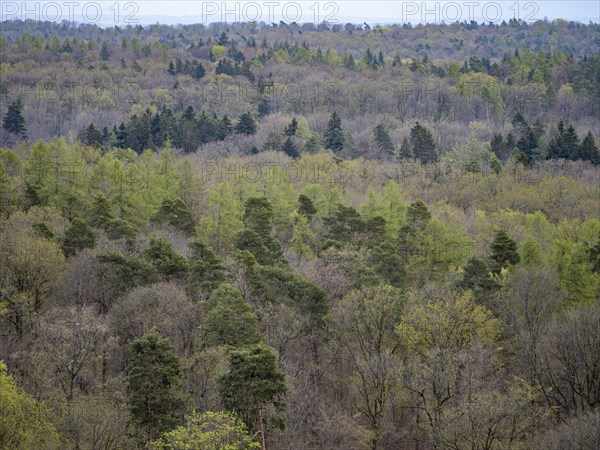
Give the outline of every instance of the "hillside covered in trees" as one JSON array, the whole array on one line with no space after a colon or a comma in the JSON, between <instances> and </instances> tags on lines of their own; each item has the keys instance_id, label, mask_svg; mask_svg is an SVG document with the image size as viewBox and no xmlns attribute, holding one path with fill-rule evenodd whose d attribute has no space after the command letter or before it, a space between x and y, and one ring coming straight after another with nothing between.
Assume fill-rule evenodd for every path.
<instances>
[{"instance_id":1,"label":"hillside covered in trees","mask_svg":"<svg viewBox=\"0 0 600 450\"><path fill-rule=\"evenodd\" d=\"M527 23L513 19L507 23L371 27L354 25L262 23L121 27L3 21L0 42L0 449L15 449L556 449L584 449L600 447L600 128L600 25L560 21Z\"/></svg>"}]
</instances>

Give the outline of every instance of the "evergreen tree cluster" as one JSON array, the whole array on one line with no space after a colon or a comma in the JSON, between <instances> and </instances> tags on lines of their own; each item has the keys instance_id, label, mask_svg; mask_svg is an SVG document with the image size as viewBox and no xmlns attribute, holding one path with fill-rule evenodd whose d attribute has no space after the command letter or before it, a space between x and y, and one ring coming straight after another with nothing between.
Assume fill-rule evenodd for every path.
<instances>
[{"instance_id":1,"label":"evergreen tree cluster","mask_svg":"<svg viewBox=\"0 0 600 450\"><path fill-rule=\"evenodd\" d=\"M205 75L206 71L203 65L197 59L188 60L186 59L184 63L180 58L176 58L174 64L171 60L167 71L169 74L174 76L179 74L191 76L193 79L198 80L202 79Z\"/></svg>"},{"instance_id":2,"label":"evergreen tree cluster","mask_svg":"<svg viewBox=\"0 0 600 450\"><path fill-rule=\"evenodd\" d=\"M217 64L215 71L216 74L223 74L231 76L235 76L240 75L244 76L252 82L255 80L255 75L251 72L249 63L245 63L241 64L237 63L233 63L230 59L225 58L220 60Z\"/></svg>"}]
</instances>

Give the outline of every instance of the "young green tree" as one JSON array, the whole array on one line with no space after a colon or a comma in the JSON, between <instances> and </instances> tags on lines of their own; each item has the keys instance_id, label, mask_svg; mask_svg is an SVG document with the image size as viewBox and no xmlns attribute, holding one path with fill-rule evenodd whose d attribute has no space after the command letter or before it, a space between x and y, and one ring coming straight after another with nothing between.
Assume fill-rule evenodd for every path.
<instances>
[{"instance_id":1,"label":"young green tree","mask_svg":"<svg viewBox=\"0 0 600 450\"><path fill-rule=\"evenodd\" d=\"M521 261L516 242L510 238L510 237L504 229L500 229L496 233L493 241L490 246L491 250L490 259L492 263L492 272L496 273L500 273L500 271L510 265L516 265Z\"/></svg>"},{"instance_id":2,"label":"young green tree","mask_svg":"<svg viewBox=\"0 0 600 450\"><path fill-rule=\"evenodd\" d=\"M26 138L26 132L25 119L23 115L23 104L20 98L19 98L10 105L9 104L8 110L5 116L4 116L2 125L4 129L11 133L13 133L23 138Z\"/></svg>"},{"instance_id":3,"label":"young green tree","mask_svg":"<svg viewBox=\"0 0 600 450\"><path fill-rule=\"evenodd\" d=\"M341 119L338 113L334 111L329 119L328 126L325 132L324 137L324 148L331 150L335 153L339 153L343 150L344 146L345 140L344 134L341 125Z\"/></svg>"},{"instance_id":4,"label":"young green tree","mask_svg":"<svg viewBox=\"0 0 600 450\"><path fill-rule=\"evenodd\" d=\"M93 231L86 221L83 219L75 218L65 232L65 233L62 243L62 248L66 256L69 257L74 255L78 252L85 248L94 248L96 243L96 239Z\"/></svg>"},{"instance_id":5,"label":"young green tree","mask_svg":"<svg viewBox=\"0 0 600 450\"><path fill-rule=\"evenodd\" d=\"M165 433L157 440L150 443L150 450L227 450L244 450L259 449L261 445L257 442L253 442L244 423L234 415L229 413L207 411L202 413L192 412L186 419L185 425L180 426L173 430Z\"/></svg>"},{"instance_id":6,"label":"young green tree","mask_svg":"<svg viewBox=\"0 0 600 450\"><path fill-rule=\"evenodd\" d=\"M286 391L285 374L277 369L276 360L276 352L270 347L260 344L249 347L231 351L229 358L229 371L219 379L219 389L225 407L242 418L249 428L257 431L260 440L261 450L266 450L267 431L272 427L282 428L284 424L282 417L273 416L269 417L267 410L272 406L277 414L283 412L284 406L282 399Z\"/></svg>"},{"instance_id":7,"label":"young green tree","mask_svg":"<svg viewBox=\"0 0 600 450\"><path fill-rule=\"evenodd\" d=\"M59 436L51 422L51 412L45 405L37 401L19 389L13 379L7 372L7 367L0 359L0 448L4 449L19 450L39 449L43 448L48 449L58 448L59 442Z\"/></svg>"},{"instance_id":8,"label":"young green tree","mask_svg":"<svg viewBox=\"0 0 600 450\"><path fill-rule=\"evenodd\" d=\"M181 395L178 390L181 377L181 366L170 342L162 337L154 330L142 337L131 342L129 346L129 361L127 366L128 396L127 400L130 411L135 421L145 432L148 439L156 439L164 432L169 431L182 422L182 402Z\"/></svg>"}]
</instances>

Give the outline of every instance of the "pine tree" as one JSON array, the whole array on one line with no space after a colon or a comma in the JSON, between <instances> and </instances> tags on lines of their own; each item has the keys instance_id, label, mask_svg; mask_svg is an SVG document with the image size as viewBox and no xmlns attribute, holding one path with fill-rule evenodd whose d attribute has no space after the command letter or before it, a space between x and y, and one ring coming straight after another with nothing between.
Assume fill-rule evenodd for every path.
<instances>
[{"instance_id":1,"label":"pine tree","mask_svg":"<svg viewBox=\"0 0 600 450\"><path fill-rule=\"evenodd\" d=\"M532 127L528 126L521 137L517 143L517 147L521 153L521 158L523 162L527 165L531 165L535 163L539 158L538 140Z\"/></svg>"},{"instance_id":2,"label":"pine tree","mask_svg":"<svg viewBox=\"0 0 600 450\"><path fill-rule=\"evenodd\" d=\"M341 118L335 110L331 116L326 130L324 136L324 144L325 148L333 151L336 153L340 153L343 149L345 140L343 131L341 125Z\"/></svg>"},{"instance_id":3,"label":"pine tree","mask_svg":"<svg viewBox=\"0 0 600 450\"><path fill-rule=\"evenodd\" d=\"M479 258L475 257L471 257L468 261L464 268L463 278L458 284L459 288L472 291L475 299L480 301L484 300L493 292L499 288L499 286L491 275L485 262Z\"/></svg>"},{"instance_id":4,"label":"pine tree","mask_svg":"<svg viewBox=\"0 0 600 450\"><path fill-rule=\"evenodd\" d=\"M408 224L413 228L420 231L424 231L431 219L431 214L428 208L425 203L420 200L417 200L411 204L408 208L407 213Z\"/></svg>"},{"instance_id":5,"label":"pine tree","mask_svg":"<svg viewBox=\"0 0 600 450\"><path fill-rule=\"evenodd\" d=\"M261 449L266 450L265 442L266 430L272 427L283 428L283 417L265 417L267 407L272 404L277 412L282 412L284 408L282 398L286 391L285 374L277 369L276 362L276 352L270 347L260 344L237 350L231 350L229 358L230 371L219 379L219 390L225 407L242 418L249 428L256 431L260 437Z\"/></svg>"},{"instance_id":6,"label":"pine tree","mask_svg":"<svg viewBox=\"0 0 600 450\"><path fill-rule=\"evenodd\" d=\"M580 145L578 155L578 159L591 162L595 165L600 165L600 153L598 147L594 138L590 130Z\"/></svg>"},{"instance_id":7,"label":"pine tree","mask_svg":"<svg viewBox=\"0 0 600 450\"><path fill-rule=\"evenodd\" d=\"M162 338L155 330L141 337L130 342L129 349L129 361L127 366L128 396L128 404L132 415L137 424L144 430L150 439L157 439L163 432L171 430L182 422L182 409L183 403L177 390L181 375L181 366L170 342Z\"/></svg>"},{"instance_id":8,"label":"pine tree","mask_svg":"<svg viewBox=\"0 0 600 450\"><path fill-rule=\"evenodd\" d=\"M241 115L235 128L236 133L239 134L254 135L256 132L256 124L250 113L246 112Z\"/></svg>"},{"instance_id":9,"label":"pine tree","mask_svg":"<svg viewBox=\"0 0 600 450\"><path fill-rule=\"evenodd\" d=\"M571 124L566 131L563 137L563 153L567 159L573 160L577 159L579 153L579 149L580 145L579 138L576 131Z\"/></svg>"},{"instance_id":10,"label":"pine tree","mask_svg":"<svg viewBox=\"0 0 600 450\"><path fill-rule=\"evenodd\" d=\"M286 126L284 130L284 134L289 137L292 137L296 135L296 133L298 126L298 122L296 118L294 117L290 123Z\"/></svg>"},{"instance_id":11,"label":"pine tree","mask_svg":"<svg viewBox=\"0 0 600 450\"><path fill-rule=\"evenodd\" d=\"M222 283L226 281L227 277L227 271L225 266L212 249L203 241L197 238L193 238L189 243L191 254L189 258L189 273L187 286L186 288L189 296L193 298L202 295L209 295Z\"/></svg>"},{"instance_id":12,"label":"pine tree","mask_svg":"<svg viewBox=\"0 0 600 450\"><path fill-rule=\"evenodd\" d=\"M383 124L378 124L375 128L373 132L375 142L379 149L384 152L388 155L393 155L395 151L394 145L388 133Z\"/></svg>"},{"instance_id":13,"label":"pine tree","mask_svg":"<svg viewBox=\"0 0 600 450\"><path fill-rule=\"evenodd\" d=\"M289 156L294 159L298 157L299 156L299 152L297 147L292 138L288 136L282 145L281 150Z\"/></svg>"},{"instance_id":14,"label":"pine tree","mask_svg":"<svg viewBox=\"0 0 600 450\"><path fill-rule=\"evenodd\" d=\"M403 141L402 141L399 154L399 158L402 159L412 159L414 155L413 154L412 148L408 137L404 137Z\"/></svg>"},{"instance_id":15,"label":"pine tree","mask_svg":"<svg viewBox=\"0 0 600 450\"><path fill-rule=\"evenodd\" d=\"M205 68L204 67L201 63L198 63L195 67L192 76L195 80L199 80L203 78L205 76L206 72Z\"/></svg>"},{"instance_id":16,"label":"pine tree","mask_svg":"<svg viewBox=\"0 0 600 450\"><path fill-rule=\"evenodd\" d=\"M564 125L561 120L557 125L556 129L553 134L552 138L548 146L547 159L556 159L567 158L563 148L564 146L564 138L565 132Z\"/></svg>"},{"instance_id":17,"label":"pine tree","mask_svg":"<svg viewBox=\"0 0 600 450\"><path fill-rule=\"evenodd\" d=\"M165 198L158 210L151 220L156 223L168 224L180 230L189 235L194 235L196 223L191 210L187 204L183 200L178 198L174 199Z\"/></svg>"},{"instance_id":18,"label":"pine tree","mask_svg":"<svg viewBox=\"0 0 600 450\"><path fill-rule=\"evenodd\" d=\"M438 157L435 148L435 144L431 132L426 128L422 127L418 121L411 130L410 139L414 157L418 159L425 164L436 162Z\"/></svg>"},{"instance_id":19,"label":"pine tree","mask_svg":"<svg viewBox=\"0 0 600 450\"><path fill-rule=\"evenodd\" d=\"M157 238L153 236L150 239L148 246L144 251L144 256L155 268L158 274L162 276L166 281L183 278L187 275L188 265L186 258L174 250L171 244L163 237Z\"/></svg>"},{"instance_id":20,"label":"pine tree","mask_svg":"<svg viewBox=\"0 0 600 450\"><path fill-rule=\"evenodd\" d=\"M3 128L9 132L13 133L26 139L26 131L25 120L22 112L23 108L22 100L19 98L10 105L9 104L8 110L3 120Z\"/></svg>"},{"instance_id":21,"label":"pine tree","mask_svg":"<svg viewBox=\"0 0 600 450\"><path fill-rule=\"evenodd\" d=\"M111 53L107 40L103 41L100 52L100 58L105 61L108 60L111 54Z\"/></svg>"},{"instance_id":22,"label":"pine tree","mask_svg":"<svg viewBox=\"0 0 600 450\"><path fill-rule=\"evenodd\" d=\"M116 141L115 146L118 148L127 148L128 136L128 131L126 125L122 121L116 133Z\"/></svg>"},{"instance_id":23,"label":"pine tree","mask_svg":"<svg viewBox=\"0 0 600 450\"><path fill-rule=\"evenodd\" d=\"M298 196L298 203L297 212L303 215L310 220L314 215L317 211L313 203L310 198L303 194Z\"/></svg>"},{"instance_id":24,"label":"pine tree","mask_svg":"<svg viewBox=\"0 0 600 450\"><path fill-rule=\"evenodd\" d=\"M100 147L103 143L102 133L97 129L93 123L89 123L91 124L85 130L83 138L83 142L88 145L96 147Z\"/></svg>"},{"instance_id":25,"label":"pine tree","mask_svg":"<svg viewBox=\"0 0 600 450\"><path fill-rule=\"evenodd\" d=\"M85 220L78 218L74 218L70 226L66 229L62 244L62 248L64 253L67 257L75 255L79 251L85 248L94 248L96 241L93 231Z\"/></svg>"},{"instance_id":26,"label":"pine tree","mask_svg":"<svg viewBox=\"0 0 600 450\"><path fill-rule=\"evenodd\" d=\"M520 256L518 252L517 245L515 241L511 239L504 229L500 229L496 233L495 237L490 247L491 251L490 259L492 263L491 266L492 272L499 273L504 268L510 265L514 265L520 263Z\"/></svg>"},{"instance_id":27,"label":"pine tree","mask_svg":"<svg viewBox=\"0 0 600 450\"><path fill-rule=\"evenodd\" d=\"M169 66L167 72L171 75L173 76L176 75L176 71L175 66L172 60L171 60L169 64Z\"/></svg>"},{"instance_id":28,"label":"pine tree","mask_svg":"<svg viewBox=\"0 0 600 450\"><path fill-rule=\"evenodd\" d=\"M258 328L259 323L257 315L253 312L251 307L244 300L239 290L228 284L221 284L210 296L204 304L206 311L206 319L202 328L205 334L204 339L207 346L224 345L240 347L259 343L263 339Z\"/></svg>"}]
</instances>

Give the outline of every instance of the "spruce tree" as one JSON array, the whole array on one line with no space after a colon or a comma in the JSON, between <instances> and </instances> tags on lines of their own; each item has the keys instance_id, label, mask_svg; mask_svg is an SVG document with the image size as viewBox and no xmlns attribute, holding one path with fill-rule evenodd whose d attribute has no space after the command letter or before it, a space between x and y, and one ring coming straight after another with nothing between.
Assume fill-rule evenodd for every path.
<instances>
[{"instance_id":1,"label":"spruce tree","mask_svg":"<svg viewBox=\"0 0 600 450\"><path fill-rule=\"evenodd\" d=\"M282 146L281 150L289 156L294 159L298 157L299 156L299 152L297 147L292 138L288 136L282 145Z\"/></svg>"},{"instance_id":2,"label":"spruce tree","mask_svg":"<svg viewBox=\"0 0 600 450\"><path fill-rule=\"evenodd\" d=\"M345 140L343 131L341 125L341 118L335 110L331 116L329 121L328 126L324 134L324 147L337 153L341 152L343 149Z\"/></svg>"},{"instance_id":3,"label":"spruce tree","mask_svg":"<svg viewBox=\"0 0 600 450\"><path fill-rule=\"evenodd\" d=\"M563 139L563 151L565 159L573 160L577 159L579 153L579 149L580 145L579 138L576 131L572 125L570 125L564 134Z\"/></svg>"},{"instance_id":4,"label":"spruce tree","mask_svg":"<svg viewBox=\"0 0 600 450\"><path fill-rule=\"evenodd\" d=\"M422 126L418 121L411 130L410 139L413 152L415 158L419 159L422 163L427 164L436 162L438 157L435 148L435 144L431 132L426 128Z\"/></svg>"},{"instance_id":5,"label":"spruce tree","mask_svg":"<svg viewBox=\"0 0 600 450\"><path fill-rule=\"evenodd\" d=\"M393 155L395 150L394 145L388 133L383 124L378 124L375 128L373 132L375 142L379 149L380 150L388 155Z\"/></svg>"},{"instance_id":6,"label":"spruce tree","mask_svg":"<svg viewBox=\"0 0 600 450\"><path fill-rule=\"evenodd\" d=\"M19 98L10 105L9 104L8 110L3 120L3 124L2 125L4 129L11 133L13 133L23 138L26 138L26 131L25 120L22 112L23 108L22 100Z\"/></svg>"},{"instance_id":7,"label":"spruce tree","mask_svg":"<svg viewBox=\"0 0 600 450\"><path fill-rule=\"evenodd\" d=\"M578 159L591 162L595 165L600 165L600 153L598 147L594 138L590 130L580 145L578 155Z\"/></svg>"},{"instance_id":8,"label":"spruce tree","mask_svg":"<svg viewBox=\"0 0 600 450\"><path fill-rule=\"evenodd\" d=\"M248 112L242 114L239 118L238 122L235 129L236 133L239 134L254 135L256 132L256 124L250 113Z\"/></svg>"},{"instance_id":9,"label":"spruce tree","mask_svg":"<svg viewBox=\"0 0 600 450\"><path fill-rule=\"evenodd\" d=\"M399 158L402 159L412 159L414 155L413 154L411 145L408 137L404 137L403 141L402 141L399 154Z\"/></svg>"},{"instance_id":10,"label":"spruce tree","mask_svg":"<svg viewBox=\"0 0 600 450\"><path fill-rule=\"evenodd\" d=\"M83 138L83 142L88 145L96 147L100 147L103 142L103 137L101 132L96 127L93 123L89 123L91 124L86 128Z\"/></svg>"},{"instance_id":11,"label":"spruce tree","mask_svg":"<svg viewBox=\"0 0 600 450\"><path fill-rule=\"evenodd\" d=\"M565 132L564 125L561 120L557 125L556 129L554 130L552 138L548 146L547 155L547 159L558 159L562 158L566 159L566 155L563 149L564 145L564 138Z\"/></svg>"}]
</instances>

